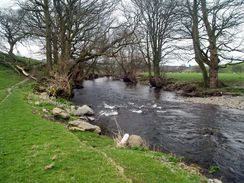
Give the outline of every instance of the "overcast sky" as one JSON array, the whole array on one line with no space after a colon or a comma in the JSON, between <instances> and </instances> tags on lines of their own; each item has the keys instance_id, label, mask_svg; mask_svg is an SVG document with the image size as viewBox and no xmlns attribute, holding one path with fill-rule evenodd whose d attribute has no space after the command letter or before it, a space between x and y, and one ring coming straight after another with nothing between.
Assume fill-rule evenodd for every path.
<instances>
[{"instance_id":1,"label":"overcast sky","mask_svg":"<svg viewBox=\"0 0 244 183\"><path fill-rule=\"evenodd\" d=\"M1 0L0 3L0 7L3 8L13 7L15 3L15 1L13 0Z\"/></svg>"}]
</instances>

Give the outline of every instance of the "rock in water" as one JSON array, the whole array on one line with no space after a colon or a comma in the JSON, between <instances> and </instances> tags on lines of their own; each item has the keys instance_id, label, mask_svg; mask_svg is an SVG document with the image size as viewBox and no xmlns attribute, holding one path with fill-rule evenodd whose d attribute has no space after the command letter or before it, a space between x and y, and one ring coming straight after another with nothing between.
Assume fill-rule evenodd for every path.
<instances>
[{"instance_id":1,"label":"rock in water","mask_svg":"<svg viewBox=\"0 0 244 183\"><path fill-rule=\"evenodd\" d=\"M94 115L94 111L88 106L86 105L81 106L83 107L78 107L78 108L74 113L74 115L78 116L85 115Z\"/></svg>"},{"instance_id":2,"label":"rock in water","mask_svg":"<svg viewBox=\"0 0 244 183\"><path fill-rule=\"evenodd\" d=\"M131 148L138 147L144 147L144 142L142 138L140 136L136 135L132 135L130 136L129 137L129 138L127 142L128 147L133 147Z\"/></svg>"},{"instance_id":3,"label":"rock in water","mask_svg":"<svg viewBox=\"0 0 244 183\"><path fill-rule=\"evenodd\" d=\"M98 134L102 133L101 132L101 130L99 126L93 125L85 121L81 120L73 120L75 121L70 121L68 124L68 128L71 130L85 131L89 131L96 132Z\"/></svg>"}]
</instances>

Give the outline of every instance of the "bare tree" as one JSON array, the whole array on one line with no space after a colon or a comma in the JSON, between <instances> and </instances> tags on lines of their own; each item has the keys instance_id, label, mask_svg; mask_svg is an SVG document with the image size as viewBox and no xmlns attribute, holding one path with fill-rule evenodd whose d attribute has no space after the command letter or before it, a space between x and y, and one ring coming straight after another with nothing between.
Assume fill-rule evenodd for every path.
<instances>
[{"instance_id":1,"label":"bare tree","mask_svg":"<svg viewBox=\"0 0 244 183\"><path fill-rule=\"evenodd\" d=\"M21 42L22 40L26 38L30 35L29 33L25 31L23 24L23 20L25 15L25 12L19 9L18 10L8 9L4 9L0 10L0 33L5 40L6 40L9 45L9 48L8 53L12 55L13 53L14 46L15 46L17 42Z\"/></svg>"},{"instance_id":2,"label":"bare tree","mask_svg":"<svg viewBox=\"0 0 244 183\"><path fill-rule=\"evenodd\" d=\"M178 0L150 0L152 1L144 0L132 0L134 6L138 9L139 17L141 18L141 22L144 26L144 30L148 33L149 41L150 48L152 52L152 57L154 76L156 82L153 84L157 87L161 87L160 76L160 63L165 55L172 51L172 47L169 43L172 37L174 28L177 22L177 16Z\"/></svg>"},{"instance_id":3,"label":"bare tree","mask_svg":"<svg viewBox=\"0 0 244 183\"><path fill-rule=\"evenodd\" d=\"M58 77L59 74L67 77L66 81L71 80L77 85L83 77L82 75L86 73L84 66L88 66L85 63L104 55L108 56L112 56L118 52L127 42L126 39L132 35L134 30L132 25L128 25L128 23L115 23L115 17L111 16L114 11L117 1L109 0L55 0L51 1L43 0L31 0L21 4L21 7L27 11L29 20L26 21L30 28L30 31L37 37L45 40L46 59L49 71L55 72L55 77ZM52 63L56 64L53 71L52 68Z\"/></svg>"},{"instance_id":4,"label":"bare tree","mask_svg":"<svg viewBox=\"0 0 244 183\"><path fill-rule=\"evenodd\" d=\"M215 88L219 86L218 72L221 64L236 63L244 61L244 52L240 48L241 44L243 47L242 40L238 39L237 36L244 19L244 15L243 11L244 5L244 1L240 0L220 0L208 2L205 0L185 0L186 4L188 15L184 14L189 17L183 22L186 28L185 32L192 38L195 55L195 59L202 71L205 85L210 87ZM209 76L205 66L206 64L209 68ZM238 56L235 56L237 52L238 52ZM235 43L240 42L240 45Z\"/></svg>"}]
</instances>

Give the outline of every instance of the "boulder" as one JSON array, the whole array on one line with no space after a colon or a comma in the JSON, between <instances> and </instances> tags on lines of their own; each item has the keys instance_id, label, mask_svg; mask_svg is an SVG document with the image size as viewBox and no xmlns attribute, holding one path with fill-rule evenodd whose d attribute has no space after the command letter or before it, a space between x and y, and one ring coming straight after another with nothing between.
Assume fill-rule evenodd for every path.
<instances>
[{"instance_id":1,"label":"boulder","mask_svg":"<svg viewBox=\"0 0 244 183\"><path fill-rule=\"evenodd\" d=\"M221 183L223 182L217 179L208 179L208 183Z\"/></svg>"},{"instance_id":2,"label":"boulder","mask_svg":"<svg viewBox=\"0 0 244 183\"><path fill-rule=\"evenodd\" d=\"M44 92L42 92L39 96L40 99L45 100L49 100L49 96L48 93Z\"/></svg>"},{"instance_id":3,"label":"boulder","mask_svg":"<svg viewBox=\"0 0 244 183\"><path fill-rule=\"evenodd\" d=\"M76 109L76 107L74 106L70 106L70 110L73 111L77 110Z\"/></svg>"},{"instance_id":4,"label":"boulder","mask_svg":"<svg viewBox=\"0 0 244 183\"><path fill-rule=\"evenodd\" d=\"M130 147L134 148L135 147L144 147L144 142L142 138L140 136L136 135L133 135L129 136L129 137L127 141L127 146Z\"/></svg>"},{"instance_id":5,"label":"boulder","mask_svg":"<svg viewBox=\"0 0 244 183\"><path fill-rule=\"evenodd\" d=\"M40 101L36 101L35 104L36 105L40 105L41 104Z\"/></svg>"},{"instance_id":6,"label":"boulder","mask_svg":"<svg viewBox=\"0 0 244 183\"><path fill-rule=\"evenodd\" d=\"M69 113L63 112L62 113L61 112L59 116L64 119L69 119L70 117Z\"/></svg>"},{"instance_id":7,"label":"boulder","mask_svg":"<svg viewBox=\"0 0 244 183\"><path fill-rule=\"evenodd\" d=\"M84 106L78 107L78 109L74 111L74 115L78 116L87 115L94 115L94 111L88 106L86 105L82 105Z\"/></svg>"},{"instance_id":8,"label":"boulder","mask_svg":"<svg viewBox=\"0 0 244 183\"><path fill-rule=\"evenodd\" d=\"M73 120L75 121L70 121L68 124L68 128L71 130L85 131L89 131L96 132L98 134L102 133L101 132L101 130L99 126L93 125L85 121L81 120Z\"/></svg>"},{"instance_id":9,"label":"boulder","mask_svg":"<svg viewBox=\"0 0 244 183\"><path fill-rule=\"evenodd\" d=\"M86 118L90 121L95 121L95 118L93 117L88 117Z\"/></svg>"},{"instance_id":10,"label":"boulder","mask_svg":"<svg viewBox=\"0 0 244 183\"><path fill-rule=\"evenodd\" d=\"M52 113L52 114L56 116L57 115L58 115L63 112L64 112L64 110L56 107L57 108L53 108Z\"/></svg>"},{"instance_id":11,"label":"boulder","mask_svg":"<svg viewBox=\"0 0 244 183\"><path fill-rule=\"evenodd\" d=\"M52 111L52 113L55 117L59 117L63 119L69 119L70 115L62 109L58 108L54 108Z\"/></svg>"}]
</instances>

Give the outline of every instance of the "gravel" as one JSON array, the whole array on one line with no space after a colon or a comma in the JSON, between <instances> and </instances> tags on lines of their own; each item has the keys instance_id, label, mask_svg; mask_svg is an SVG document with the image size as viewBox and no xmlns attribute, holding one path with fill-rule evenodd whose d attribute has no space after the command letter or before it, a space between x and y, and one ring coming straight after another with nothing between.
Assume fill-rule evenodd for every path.
<instances>
[{"instance_id":1,"label":"gravel","mask_svg":"<svg viewBox=\"0 0 244 183\"><path fill-rule=\"evenodd\" d=\"M222 96L218 97L208 97L204 98L198 97L184 97L180 99L184 102L191 103L209 104L218 105L223 107L236 109L243 110L244 110L244 96Z\"/></svg>"}]
</instances>

